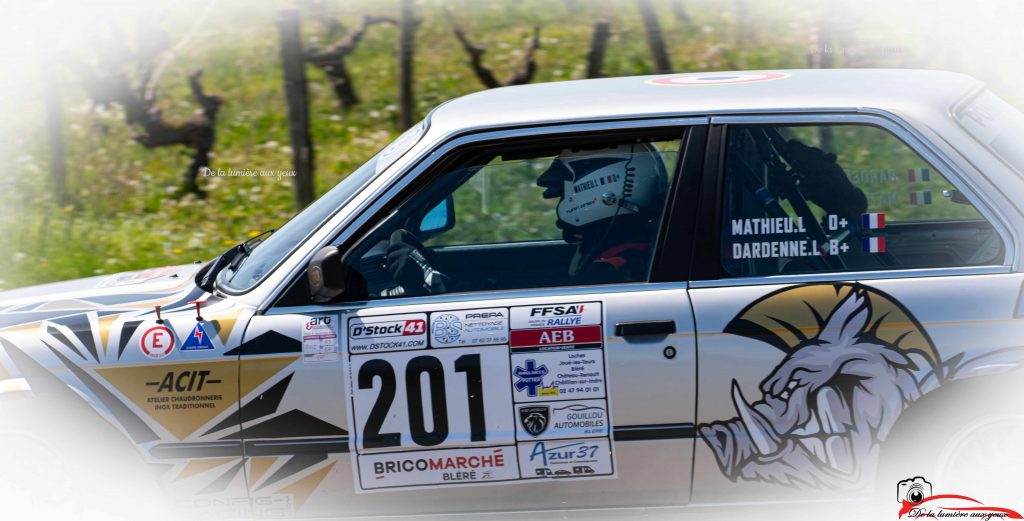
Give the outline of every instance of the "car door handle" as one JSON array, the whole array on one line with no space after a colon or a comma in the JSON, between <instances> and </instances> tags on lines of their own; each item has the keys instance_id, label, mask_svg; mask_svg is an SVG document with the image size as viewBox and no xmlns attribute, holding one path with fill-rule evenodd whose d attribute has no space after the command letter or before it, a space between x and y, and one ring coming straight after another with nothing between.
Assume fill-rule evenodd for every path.
<instances>
[{"instance_id":1,"label":"car door handle","mask_svg":"<svg viewBox=\"0 0 1024 521\"><path fill-rule=\"evenodd\" d=\"M616 323L616 335L624 337L629 336L656 335L665 335L674 334L676 331L675 321L671 320L658 320L656 321L648 321L622 322Z\"/></svg>"}]
</instances>

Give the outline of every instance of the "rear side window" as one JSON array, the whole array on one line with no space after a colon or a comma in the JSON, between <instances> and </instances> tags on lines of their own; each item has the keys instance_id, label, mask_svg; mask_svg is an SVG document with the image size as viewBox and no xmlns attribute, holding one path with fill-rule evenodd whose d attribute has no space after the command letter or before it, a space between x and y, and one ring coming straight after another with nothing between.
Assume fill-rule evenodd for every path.
<instances>
[{"instance_id":1,"label":"rear side window","mask_svg":"<svg viewBox=\"0 0 1024 521\"><path fill-rule=\"evenodd\" d=\"M741 125L729 127L723 180L721 224L722 266L728 276L741 277L828 272L961 267L1000 264L1005 253L999 235L977 210L945 177L894 135L876 126L846 124L789 126Z\"/></svg>"}]
</instances>

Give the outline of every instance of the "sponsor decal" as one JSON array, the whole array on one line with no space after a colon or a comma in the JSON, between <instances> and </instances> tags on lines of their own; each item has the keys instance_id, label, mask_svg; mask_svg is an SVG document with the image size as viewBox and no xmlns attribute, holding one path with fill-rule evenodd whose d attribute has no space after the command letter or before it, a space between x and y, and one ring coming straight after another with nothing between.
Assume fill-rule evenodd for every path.
<instances>
[{"instance_id":1,"label":"sponsor decal","mask_svg":"<svg viewBox=\"0 0 1024 521\"><path fill-rule=\"evenodd\" d=\"M603 355L603 349L574 349L559 351L546 351L512 354L514 397L516 401L527 401L531 402L570 399L605 398L605 385Z\"/></svg>"},{"instance_id":2,"label":"sponsor decal","mask_svg":"<svg viewBox=\"0 0 1024 521\"><path fill-rule=\"evenodd\" d=\"M585 344L592 344L601 342L601 326L591 326L524 330L513 330L511 334L511 348L550 346Z\"/></svg>"},{"instance_id":3,"label":"sponsor decal","mask_svg":"<svg viewBox=\"0 0 1024 521\"><path fill-rule=\"evenodd\" d=\"M443 344L449 344L455 342L461 338L463 328L463 324L455 314L444 314L433 319L431 327L433 339L438 343Z\"/></svg>"},{"instance_id":4,"label":"sponsor decal","mask_svg":"<svg viewBox=\"0 0 1024 521\"><path fill-rule=\"evenodd\" d=\"M512 374L516 378L514 386L517 391L525 391L527 396L534 397L538 396L539 390L543 385L543 379L549 372L545 365L537 366L535 359L527 359L523 366L516 366ZM557 396L557 388L555 388L555 393Z\"/></svg>"},{"instance_id":5,"label":"sponsor decal","mask_svg":"<svg viewBox=\"0 0 1024 521\"><path fill-rule=\"evenodd\" d=\"M431 314L430 325L430 339L432 347L458 347L474 345L505 344L509 342L509 335L508 308L490 308L459 311L451 311Z\"/></svg>"},{"instance_id":6,"label":"sponsor decal","mask_svg":"<svg viewBox=\"0 0 1024 521\"><path fill-rule=\"evenodd\" d=\"M562 431L583 431L578 434L593 434L608 435L607 411L603 401L590 401L562 405L554 408L554 417L552 423L553 430Z\"/></svg>"},{"instance_id":7,"label":"sponsor decal","mask_svg":"<svg viewBox=\"0 0 1024 521\"><path fill-rule=\"evenodd\" d=\"M550 406L546 405L540 405L538 406L519 406L519 414L520 424L525 432L534 437L541 435L547 429L550 418Z\"/></svg>"},{"instance_id":8,"label":"sponsor decal","mask_svg":"<svg viewBox=\"0 0 1024 521\"><path fill-rule=\"evenodd\" d=\"M210 378L211 370L186 370L181 372L172 371L168 371L163 378L158 381L152 381L146 382L145 386L156 387L156 392L181 393L194 391L199 392L203 390L206 385L214 385L222 383L222 380Z\"/></svg>"},{"instance_id":9,"label":"sponsor decal","mask_svg":"<svg viewBox=\"0 0 1024 521\"><path fill-rule=\"evenodd\" d=\"M427 316L423 313L417 314L389 316L390 317L356 318L350 320L348 326L348 339L349 351L353 353L408 350L413 349L425 349L427 345Z\"/></svg>"},{"instance_id":10,"label":"sponsor decal","mask_svg":"<svg viewBox=\"0 0 1024 521\"><path fill-rule=\"evenodd\" d=\"M149 328L143 334L140 340L140 349L144 355L151 359L162 359L170 355L174 348L175 344L175 340L173 332L167 327L161 325Z\"/></svg>"},{"instance_id":11,"label":"sponsor decal","mask_svg":"<svg viewBox=\"0 0 1024 521\"><path fill-rule=\"evenodd\" d=\"M353 479L357 493L416 488L501 484L527 479L556 478L596 479L614 477L609 410L606 397L601 302L581 302L528 306L431 312L423 327L409 325L426 318L424 314L351 317L344 326L347 332L341 355L349 408L349 429ZM571 444L578 454L568 456L566 444ZM538 448L534 442L549 441L554 445ZM535 463L523 463L532 456Z\"/></svg>"},{"instance_id":12,"label":"sponsor decal","mask_svg":"<svg viewBox=\"0 0 1024 521\"><path fill-rule=\"evenodd\" d=\"M163 429L179 440L206 434L211 422L224 420L233 412L237 413L239 397L244 397L297 360L297 356L263 357L247 360L205 360L200 362L120 365L96 367L95 371L110 387L137 407L146 418L151 427ZM236 420L215 434L221 436L238 430ZM239 378L239 367L246 376Z\"/></svg>"},{"instance_id":13,"label":"sponsor decal","mask_svg":"<svg viewBox=\"0 0 1024 521\"><path fill-rule=\"evenodd\" d=\"M211 350L215 349L210 337L205 331L201 322L198 322L186 338L181 347L181 351L188 351Z\"/></svg>"},{"instance_id":14,"label":"sponsor decal","mask_svg":"<svg viewBox=\"0 0 1024 521\"><path fill-rule=\"evenodd\" d=\"M918 476L897 482L897 501L900 505L899 518L941 518L1024 519L1016 510L999 506L991 506L969 496L957 494L941 494L933 495L932 484L922 477Z\"/></svg>"},{"instance_id":15,"label":"sponsor decal","mask_svg":"<svg viewBox=\"0 0 1024 521\"><path fill-rule=\"evenodd\" d=\"M302 329L302 350L304 362L326 362L338 360L337 317L329 315L308 318Z\"/></svg>"},{"instance_id":16,"label":"sponsor decal","mask_svg":"<svg viewBox=\"0 0 1024 521\"><path fill-rule=\"evenodd\" d=\"M613 469L609 439L605 438L598 439L538 441L518 444L520 466L524 479L587 477L613 474Z\"/></svg>"},{"instance_id":17,"label":"sponsor decal","mask_svg":"<svg viewBox=\"0 0 1024 521\"><path fill-rule=\"evenodd\" d=\"M866 214L862 214L861 227L868 230L881 229L885 228L885 213L868 213Z\"/></svg>"},{"instance_id":18,"label":"sponsor decal","mask_svg":"<svg viewBox=\"0 0 1024 521\"><path fill-rule=\"evenodd\" d=\"M591 437L608 437L610 428L605 400L582 400L555 402L544 404L532 404L517 405L519 422L517 434L518 441Z\"/></svg>"},{"instance_id":19,"label":"sponsor decal","mask_svg":"<svg viewBox=\"0 0 1024 521\"><path fill-rule=\"evenodd\" d=\"M516 307L511 308L511 325L512 329L545 328L568 326L599 325L601 321L601 307L599 302L547 305Z\"/></svg>"},{"instance_id":20,"label":"sponsor decal","mask_svg":"<svg viewBox=\"0 0 1024 521\"><path fill-rule=\"evenodd\" d=\"M597 198L592 198L591 200L583 202L567 208L565 211L566 214L572 214L578 211L593 205L597 204Z\"/></svg>"},{"instance_id":21,"label":"sponsor decal","mask_svg":"<svg viewBox=\"0 0 1024 521\"><path fill-rule=\"evenodd\" d=\"M784 73L767 73L745 72L743 73L705 73L674 75L647 80L645 83L653 85L674 86L728 85L750 84L787 78L792 74Z\"/></svg>"},{"instance_id":22,"label":"sponsor decal","mask_svg":"<svg viewBox=\"0 0 1024 521\"><path fill-rule=\"evenodd\" d=\"M362 455L358 457L359 474L363 488L370 490L375 489L414 486L513 480L519 477L514 455L507 446L473 449L455 449L402 453Z\"/></svg>"}]
</instances>

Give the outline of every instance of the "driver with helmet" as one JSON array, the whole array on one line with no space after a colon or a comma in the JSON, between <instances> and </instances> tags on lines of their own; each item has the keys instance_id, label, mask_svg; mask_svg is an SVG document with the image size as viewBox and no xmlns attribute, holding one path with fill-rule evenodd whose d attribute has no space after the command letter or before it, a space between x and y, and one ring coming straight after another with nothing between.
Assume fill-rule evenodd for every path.
<instances>
[{"instance_id":1,"label":"driver with helmet","mask_svg":"<svg viewBox=\"0 0 1024 521\"><path fill-rule=\"evenodd\" d=\"M584 284L638 281L646 277L655 238L668 187L668 175L660 153L649 143L633 143L598 149L564 149L536 182L544 189L543 198L558 198L556 226L561 229L565 242L576 244L576 250L566 272L572 283Z\"/></svg>"},{"instance_id":2,"label":"driver with helmet","mask_svg":"<svg viewBox=\"0 0 1024 521\"><path fill-rule=\"evenodd\" d=\"M655 239L668 188L667 170L658 150L649 143L626 143L607 147L562 150L536 181L546 199L558 198L556 226L561 230L564 240L577 246L565 274L567 284L590 284L638 281L646 278ZM386 255L387 266L398 286L381 291L382 296L435 294L447 291L452 281L438 270L429 251L411 232L397 229L391 236Z\"/></svg>"}]
</instances>

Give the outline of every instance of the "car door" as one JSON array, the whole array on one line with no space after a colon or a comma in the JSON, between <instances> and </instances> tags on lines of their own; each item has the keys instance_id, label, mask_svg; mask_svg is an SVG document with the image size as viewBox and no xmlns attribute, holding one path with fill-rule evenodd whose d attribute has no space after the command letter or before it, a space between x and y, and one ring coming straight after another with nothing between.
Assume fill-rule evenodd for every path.
<instances>
[{"instance_id":1,"label":"car door","mask_svg":"<svg viewBox=\"0 0 1024 521\"><path fill-rule=\"evenodd\" d=\"M957 166L899 125L877 116L794 115L788 116L715 118L711 133L705 186L696 251L716 252L695 267L691 291L696 320L700 376L694 503L755 502L862 496L895 488L896 479L943 476L946 491L956 476L940 461L959 427L933 428L941 418L957 418L958 426L971 427L988 402L955 402L951 390L970 380L1021 367L1020 322L1014 320L1023 277L1010 269L1012 241L1001 220L963 178ZM935 417L914 416L919 402L942 400ZM897 447L885 443L899 434L913 441ZM880 473L884 461L892 472Z\"/></svg>"},{"instance_id":2,"label":"car door","mask_svg":"<svg viewBox=\"0 0 1024 521\"><path fill-rule=\"evenodd\" d=\"M678 119L611 125L558 127L477 135L457 141L445 157L418 172L415 180L388 193L392 200L333 241L368 288L357 301L315 305L280 305L253 319L241 350L242 383L276 370L281 375L258 386L240 411L251 495L257 516L288 515L317 516L515 511L684 504L689 500L696 397L694 323L683 274L704 146L704 119ZM646 167L657 170L646 179L665 182L643 203L657 209L631 231L651 234L576 263L584 273L598 263L601 269L583 279L566 274L575 247L555 225L556 200L545 200L536 181L571 150L586 150L592 165L623 169L588 178L597 184L559 183L581 204L639 198L622 191L596 199L579 196L589 186L615 185L620 174L641 185ZM393 239L397 230L412 230L421 238L424 256L444 277L445 290L430 293L407 286L396 292L390 269ZM266 371L252 374L250 359L266 360ZM303 277L289 291L303 292L307 283ZM616 209L611 226L622 217Z\"/></svg>"}]
</instances>

